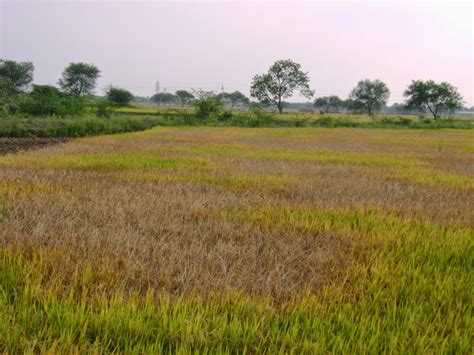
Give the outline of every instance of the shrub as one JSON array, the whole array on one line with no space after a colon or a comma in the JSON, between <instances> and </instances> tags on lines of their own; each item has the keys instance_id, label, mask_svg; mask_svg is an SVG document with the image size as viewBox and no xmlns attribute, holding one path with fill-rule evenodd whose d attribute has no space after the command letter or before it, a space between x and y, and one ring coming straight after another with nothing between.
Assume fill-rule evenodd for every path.
<instances>
[{"instance_id":1,"label":"shrub","mask_svg":"<svg viewBox=\"0 0 474 355\"><path fill-rule=\"evenodd\" d=\"M110 101L106 99L99 99L96 103L96 116L99 117L110 117L111 114L113 109L114 104Z\"/></svg>"},{"instance_id":2,"label":"shrub","mask_svg":"<svg viewBox=\"0 0 474 355\"><path fill-rule=\"evenodd\" d=\"M233 118L233 114L232 111L228 110L226 110L220 115L218 119L219 121L223 121L225 122L231 120Z\"/></svg>"},{"instance_id":3,"label":"shrub","mask_svg":"<svg viewBox=\"0 0 474 355\"><path fill-rule=\"evenodd\" d=\"M203 120L207 120L216 117L219 113L222 107L221 101L214 95L210 95L208 96L204 96L200 98L193 101L193 105L196 109L196 114L199 119Z\"/></svg>"},{"instance_id":4,"label":"shrub","mask_svg":"<svg viewBox=\"0 0 474 355\"><path fill-rule=\"evenodd\" d=\"M82 98L76 98L62 93L55 87L48 85L33 85L33 88L31 92L18 97L17 102L18 108L18 112L39 116L44 116L57 115L61 116L70 115L77 115L83 113L85 109L85 100Z\"/></svg>"}]
</instances>

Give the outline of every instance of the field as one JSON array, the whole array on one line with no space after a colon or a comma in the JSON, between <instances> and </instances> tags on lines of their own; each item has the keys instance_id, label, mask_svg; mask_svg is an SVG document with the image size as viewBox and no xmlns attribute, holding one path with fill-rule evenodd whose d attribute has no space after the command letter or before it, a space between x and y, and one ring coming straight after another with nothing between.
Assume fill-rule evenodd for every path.
<instances>
[{"instance_id":1,"label":"field","mask_svg":"<svg viewBox=\"0 0 474 355\"><path fill-rule=\"evenodd\" d=\"M0 352L183 352L269 352L317 353L326 352L375 353L473 353L474 236L474 130L435 130L339 128L263 128L161 127L141 132L82 138L28 152L0 156Z\"/></svg>"}]
</instances>

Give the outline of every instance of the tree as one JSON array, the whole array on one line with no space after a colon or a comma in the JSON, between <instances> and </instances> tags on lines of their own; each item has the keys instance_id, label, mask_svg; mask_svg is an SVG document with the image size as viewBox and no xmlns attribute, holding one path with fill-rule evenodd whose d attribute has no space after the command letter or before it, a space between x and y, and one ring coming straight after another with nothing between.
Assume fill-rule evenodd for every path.
<instances>
[{"instance_id":1,"label":"tree","mask_svg":"<svg viewBox=\"0 0 474 355\"><path fill-rule=\"evenodd\" d=\"M354 107L363 107L367 110L369 115L372 115L374 110L377 110L383 107L386 103L390 95L390 92L386 84L379 80L374 80L364 79L366 80L359 81L356 87L352 91L349 97L353 102Z\"/></svg>"},{"instance_id":2,"label":"tree","mask_svg":"<svg viewBox=\"0 0 474 355\"><path fill-rule=\"evenodd\" d=\"M66 67L62 74L62 78L59 80L59 84L65 92L75 97L85 96L93 94L97 80L100 75L99 69L94 64L78 63L70 63L68 67Z\"/></svg>"},{"instance_id":3,"label":"tree","mask_svg":"<svg viewBox=\"0 0 474 355\"><path fill-rule=\"evenodd\" d=\"M275 104L281 114L283 110L283 100L292 96L294 91L297 90L304 96L308 98L312 97L314 93L309 86L309 78L308 73L301 70L301 65L289 59L276 61L270 68L267 74L257 75L253 78L251 86L251 96L257 99L264 104Z\"/></svg>"},{"instance_id":4,"label":"tree","mask_svg":"<svg viewBox=\"0 0 474 355\"><path fill-rule=\"evenodd\" d=\"M316 99L314 103L314 106L318 108L323 108L327 114L332 109L336 110L343 106L343 100L341 100L338 96L332 95L333 96L325 97L321 97Z\"/></svg>"},{"instance_id":5,"label":"tree","mask_svg":"<svg viewBox=\"0 0 474 355\"><path fill-rule=\"evenodd\" d=\"M110 86L107 91L106 95L108 100L116 104L124 106L128 105L133 99L134 97L132 93L127 90L111 86Z\"/></svg>"},{"instance_id":6,"label":"tree","mask_svg":"<svg viewBox=\"0 0 474 355\"><path fill-rule=\"evenodd\" d=\"M250 100L244 94L239 91L233 91L235 92L228 93L224 92L218 95L219 99L224 103L228 103L231 107L232 108L239 104L248 106L250 104Z\"/></svg>"},{"instance_id":7,"label":"tree","mask_svg":"<svg viewBox=\"0 0 474 355\"><path fill-rule=\"evenodd\" d=\"M181 103L181 106L183 106L188 102L193 99L194 99L194 95L190 92L185 90L179 90L175 92L175 97L176 95L179 99Z\"/></svg>"},{"instance_id":8,"label":"tree","mask_svg":"<svg viewBox=\"0 0 474 355\"><path fill-rule=\"evenodd\" d=\"M0 59L0 94L7 97L12 96L18 94L27 90L33 79L34 65L30 62L18 62L10 60L4 60Z\"/></svg>"},{"instance_id":9,"label":"tree","mask_svg":"<svg viewBox=\"0 0 474 355\"><path fill-rule=\"evenodd\" d=\"M163 105L170 104L174 102L176 102L177 98L174 94L170 93L162 92L164 93L158 93L152 96L150 100L160 105L163 104Z\"/></svg>"},{"instance_id":10,"label":"tree","mask_svg":"<svg viewBox=\"0 0 474 355\"><path fill-rule=\"evenodd\" d=\"M463 100L460 94L458 93L457 88L446 82L436 83L432 80L425 81L421 80L412 81L403 95L407 98L406 104L406 108L422 110L428 109L436 120L440 111L445 110L453 111L462 108Z\"/></svg>"}]
</instances>

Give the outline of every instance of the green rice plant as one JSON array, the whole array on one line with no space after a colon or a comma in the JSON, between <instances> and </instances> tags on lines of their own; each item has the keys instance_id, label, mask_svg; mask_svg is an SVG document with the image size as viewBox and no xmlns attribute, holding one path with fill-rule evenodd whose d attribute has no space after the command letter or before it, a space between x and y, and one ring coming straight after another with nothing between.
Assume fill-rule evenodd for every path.
<instances>
[{"instance_id":1,"label":"green rice plant","mask_svg":"<svg viewBox=\"0 0 474 355\"><path fill-rule=\"evenodd\" d=\"M204 159L178 158L164 158L146 155L125 153L85 153L81 154L55 155L49 156L15 158L10 157L0 158L0 164L6 164L16 166L26 166L26 165L45 168L55 168L94 171L125 170L136 169L164 169L193 168L198 169L207 167L208 163Z\"/></svg>"}]
</instances>

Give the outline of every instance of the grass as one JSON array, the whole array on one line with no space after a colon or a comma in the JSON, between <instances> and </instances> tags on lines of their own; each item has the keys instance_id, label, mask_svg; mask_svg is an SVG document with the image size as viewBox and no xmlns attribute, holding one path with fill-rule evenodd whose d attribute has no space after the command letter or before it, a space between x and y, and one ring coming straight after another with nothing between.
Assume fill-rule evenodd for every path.
<instances>
[{"instance_id":1,"label":"grass","mask_svg":"<svg viewBox=\"0 0 474 355\"><path fill-rule=\"evenodd\" d=\"M111 136L81 138L56 146L0 157L0 194L3 198L0 225L0 353L41 352L254 353L380 353L472 353L474 237L472 130L420 130L292 128L224 128L168 127Z\"/></svg>"},{"instance_id":2,"label":"grass","mask_svg":"<svg viewBox=\"0 0 474 355\"><path fill-rule=\"evenodd\" d=\"M184 125L201 126L226 126L249 127L325 127L332 128L341 127L364 128L405 128L428 129L440 129L444 128L473 129L473 121L461 116L449 116L435 121L428 117L413 115L379 114L371 117L365 114L356 114L334 113L329 114L286 112L281 115L274 112L256 112L237 110L228 110L204 121L196 117L192 108L146 107L124 107L116 109L117 114L142 117L160 117L160 125L167 126L180 126Z\"/></svg>"}]
</instances>

